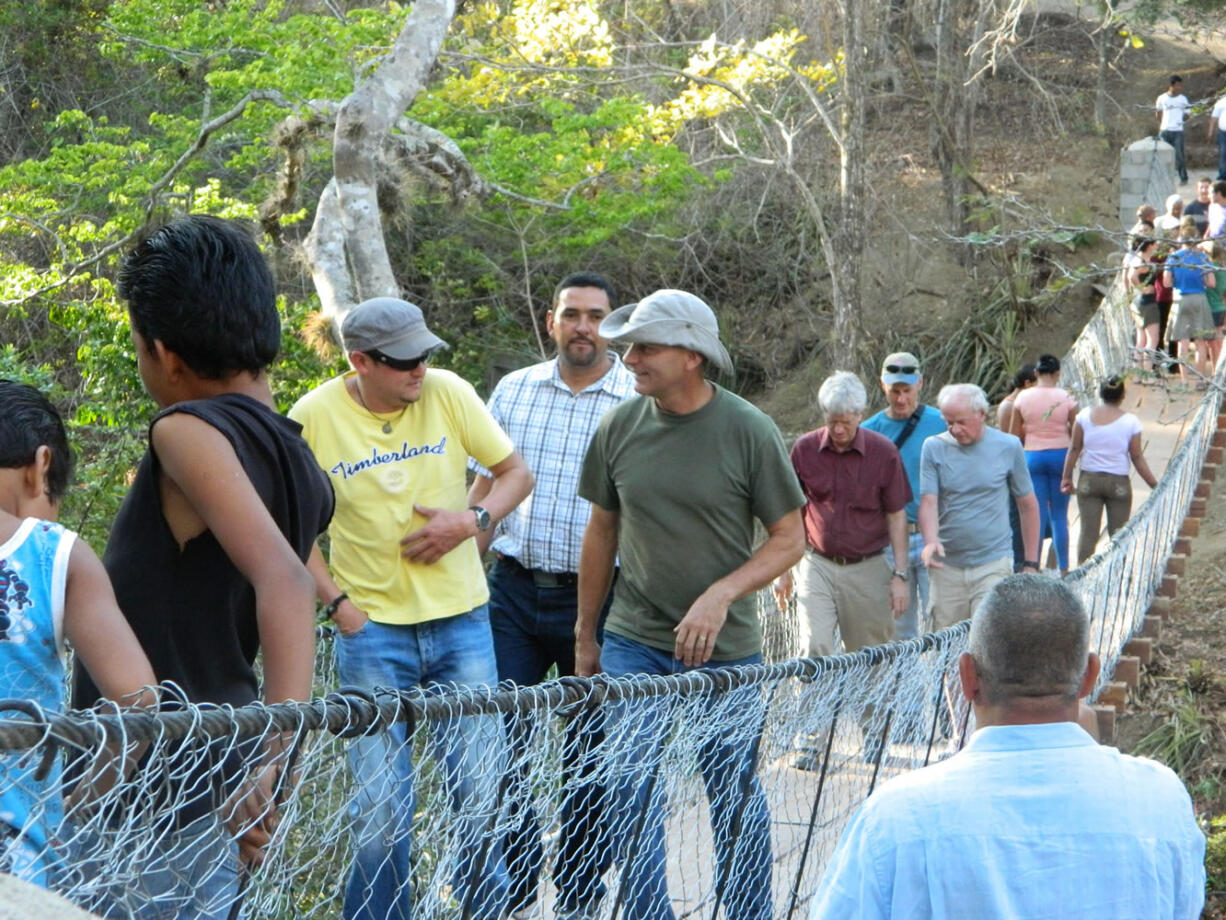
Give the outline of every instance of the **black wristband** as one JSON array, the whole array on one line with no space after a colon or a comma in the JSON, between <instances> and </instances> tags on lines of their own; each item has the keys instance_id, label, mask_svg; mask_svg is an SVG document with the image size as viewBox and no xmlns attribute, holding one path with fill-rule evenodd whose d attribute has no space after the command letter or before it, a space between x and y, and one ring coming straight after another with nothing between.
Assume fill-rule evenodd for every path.
<instances>
[{"instance_id":1,"label":"black wristband","mask_svg":"<svg viewBox=\"0 0 1226 920\"><path fill-rule=\"evenodd\" d=\"M342 592L328 604L323 608L323 614L326 619L332 619L337 611L341 603L348 598L347 593Z\"/></svg>"},{"instance_id":2,"label":"black wristband","mask_svg":"<svg viewBox=\"0 0 1226 920\"><path fill-rule=\"evenodd\" d=\"M1038 561L1025 560L1022 564L1022 568L1030 567L1036 569L1036 570L1040 569L1040 565Z\"/></svg>"}]
</instances>

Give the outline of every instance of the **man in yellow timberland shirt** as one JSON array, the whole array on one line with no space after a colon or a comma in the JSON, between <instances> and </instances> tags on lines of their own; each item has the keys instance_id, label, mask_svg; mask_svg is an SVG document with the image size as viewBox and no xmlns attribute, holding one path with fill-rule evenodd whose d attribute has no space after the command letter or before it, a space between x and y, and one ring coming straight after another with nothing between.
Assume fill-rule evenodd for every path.
<instances>
[{"instance_id":1,"label":"man in yellow timberland shirt","mask_svg":"<svg viewBox=\"0 0 1226 920\"><path fill-rule=\"evenodd\" d=\"M290 411L336 490L329 568L316 550L310 564L319 597L338 628L338 664L342 685L404 689L435 684L495 685L498 680L488 618L488 589L474 537L512 510L532 489L531 473L470 385L451 372L426 367L432 353L447 345L430 331L418 306L385 296L360 303L343 319L342 336L352 370L305 395ZM356 789L350 806L356 853L344 900L345 920L410 920L412 770L402 722L390 730L355 739L349 748ZM456 896L478 920L495 920L506 910L507 878L498 842L481 846L480 837L502 773L502 724L495 716L466 716L436 727L436 738L448 737L447 748L437 752L452 798L465 817L456 846ZM482 506L467 506L466 468L471 456L495 477Z\"/></svg>"}]
</instances>

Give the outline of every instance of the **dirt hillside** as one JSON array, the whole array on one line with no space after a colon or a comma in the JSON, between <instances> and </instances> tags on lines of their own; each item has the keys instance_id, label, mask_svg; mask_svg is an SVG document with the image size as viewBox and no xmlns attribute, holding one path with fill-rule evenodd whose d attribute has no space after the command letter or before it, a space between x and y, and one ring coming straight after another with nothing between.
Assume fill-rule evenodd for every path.
<instances>
[{"instance_id":1,"label":"dirt hillside","mask_svg":"<svg viewBox=\"0 0 1226 920\"><path fill-rule=\"evenodd\" d=\"M1098 304L1099 289L1121 257L1122 235L1118 217L1119 154L1126 145L1157 132L1152 105L1172 72L1182 73L1189 99L1211 98L1226 82L1226 47L1202 47L1161 34L1147 36L1142 48L1123 51L1109 75L1110 104L1105 131L1095 130L1091 118L1097 59L1086 23L1066 12L1045 12L1022 17L1017 67L1002 68L985 82L986 103L977 115L973 174L1005 207L1006 230L1024 238L1026 224L1085 229L1070 245L1036 244L1018 285L1028 291L1066 272L1090 266L1101 271L1022 311L1019 329L992 343L1013 367L1047 351L1063 354ZM871 207L876 228L866 253L864 323L873 353L905 348L925 358L959 335L963 320L989 298L988 282L999 275L1004 249L986 253L974 278L954 257L948 236L939 175L929 150L928 120L922 105L894 102L878 112L879 137L872 142L874 183ZM815 394L820 381L839 366L839 356L820 354L754 400L790 433L815 427ZM1191 122L1187 146L1192 177L1206 173L1216 162L1216 148L1204 141L1204 119ZM802 318L785 329L768 329L768 335L805 336ZM1035 90L1034 75L1041 75L1055 93L1047 99ZM950 381L928 377L929 389ZM1014 238L1010 252L1027 243Z\"/></svg>"}]
</instances>

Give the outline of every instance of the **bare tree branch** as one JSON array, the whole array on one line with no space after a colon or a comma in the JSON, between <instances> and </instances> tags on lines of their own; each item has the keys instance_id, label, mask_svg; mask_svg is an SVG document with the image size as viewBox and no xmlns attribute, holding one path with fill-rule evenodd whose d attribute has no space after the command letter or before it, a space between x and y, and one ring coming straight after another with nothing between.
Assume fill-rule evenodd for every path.
<instances>
[{"instance_id":1,"label":"bare tree branch","mask_svg":"<svg viewBox=\"0 0 1226 920\"><path fill-rule=\"evenodd\" d=\"M156 43L140 37L119 32L108 22L104 22L101 28L122 43L146 48L164 53L171 59L183 64L198 66L219 59L239 55L243 55L255 58L262 57L270 57L267 53L245 48L232 46L220 51L205 53Z\"/></svg>"},{"instance_id":2,"label":"bare tree branch","mask_svg":"<svg viewBox=\"0 0 1226 920\"><path fill-rule=\"evenodd\" d=\"M255 90L248 93L226 112L209 121L211 98L206 94L202 115L204 120L195 139L166 171L151 185L145 206L144 223L148 222L160 202L162 193L196 154L203 150L214 133L243 115L249 105L259 101L266 101L284 107L291 105L280 92L273 90ZM143 225L130 233L110 242L79 263L66 260L59 270L61 277L55 281L13 299L3 301L3 305L12 306L61 288L76 276L98 264L115 252L124 248L144 231ZM65 245L55 234L50 233L63 254ZM32 219L25 220L35 226Z\"/></svg>"}]
</instances>

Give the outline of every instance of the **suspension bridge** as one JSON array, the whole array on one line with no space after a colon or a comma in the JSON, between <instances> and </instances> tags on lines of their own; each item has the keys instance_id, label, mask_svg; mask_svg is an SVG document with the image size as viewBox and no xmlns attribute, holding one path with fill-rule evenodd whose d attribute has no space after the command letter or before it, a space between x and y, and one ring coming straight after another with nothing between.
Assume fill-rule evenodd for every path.
<instances>
[{"instance_id":1,"label":"suspension bridge","mask_svg":"<svg viewBox=\"0 0 1226 920\"><path fill-rule=\"evenodd\" d=\"M600 839L603 889L592 891L586 920L638 919L611 840L633 853L645 831L642 811L613 808L608 791L627 782L649 783L651 803L665 814L668 891L676 917L714 919L731 913L711 829L710 804L696 765L707 750L738 737L754 749L753 770L766 799L771 847L736 857L765 860L770 881L769 913L780 920L804 916L829 854L856 806L885 778L950 755L967 727L968 708L959 701L951 718L943 698L966 640L967 624L909 641L821 659L801 659L796 626L764 591L758 599L768 645L765 665L640 679L567 679L537 686L354 692L337 689L330 636L321 636L314 702L236 708L189 706L169 712L48 713L17 701L0 701L0 760L7 776L49 802L62 792L46 780L56 760L71 774L113 761L119 750L143 751L143 764L123 781L71 806L46 845L47 886L81 908L124 917L160 897L154 879L187 855L168 852L166 842L181 810L195 802L221 809L219 784L182 782L182 778L219 772L231 753L253 750L263 739L282 738L279 825L259 867L243 874L233 918L337 918L354 856L353 830L359 796L345 762L348 749L359 737L386 736L388 757L409 752L417 766L413 826L385 831L411 835L410 879L416 920L482 917L487 914L466 889L463 867L481 869L526 808L534 811L546 847L538 899L527 913L555 916L550 868L556 853L564 803L580 791L615 824ZM1189 511L1195 507L1205 457L1220 459L1226 431L1220 431L1221 374L1205 395L1131 385L1126 408L1143 418L1147 457L1161 480L1152 492L1137 483L1132 520L1069 578L1093 618L1093 644L1105 663L1098 691L1106 690L1127 642L1141 630ZM1061 382L1088 405L1101 379L1128 366L1134 325L1117 283L1068 354ZM460 797L447 781L460 719L498 719L521 743L484 752L486 795ZM612 704L630 717L607 721L582 770L563 776L563 748ZM736 835L746 808L737 800L719 833ZM21 844L23 828L15 827L0 847ZM650 723L647 741L634 727Z\"/></svg>"}]
</instances>

